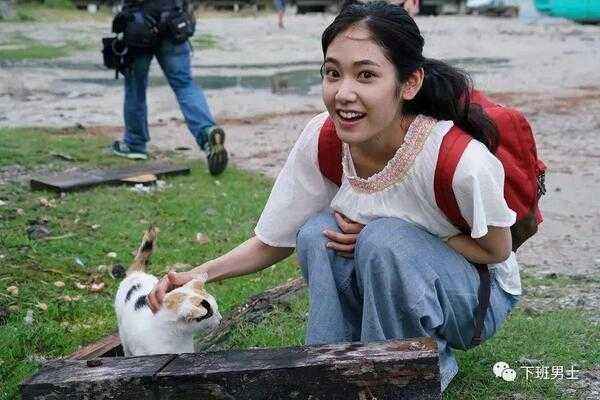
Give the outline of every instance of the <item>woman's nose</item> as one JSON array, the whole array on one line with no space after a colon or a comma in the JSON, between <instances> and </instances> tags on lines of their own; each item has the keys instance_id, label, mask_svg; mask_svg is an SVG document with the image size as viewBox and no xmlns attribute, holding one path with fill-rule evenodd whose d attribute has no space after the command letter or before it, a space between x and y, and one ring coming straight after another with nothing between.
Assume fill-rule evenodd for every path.
<instances>
[{"instance_id":1,"label":"woman's nose","mask_svg":"<svg viewBox=\"0 0 600 400\"><path fill-rule=\"evenodd\" d=\"M346 79L342 81L339 87L335 97L336 101L343 103L350 103L356 101L357 95L352 81Z\"/></svg>"}]
</instances>

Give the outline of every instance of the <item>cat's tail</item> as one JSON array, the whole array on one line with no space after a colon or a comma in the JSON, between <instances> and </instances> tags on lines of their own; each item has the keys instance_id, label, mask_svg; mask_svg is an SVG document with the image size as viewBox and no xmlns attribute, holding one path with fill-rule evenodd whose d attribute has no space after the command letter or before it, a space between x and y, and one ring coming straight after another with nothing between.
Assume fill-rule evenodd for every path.
<instances>
[{"instance_id":1,"label":"cat's tail","mask_svg":"<svg viewBox=\"0 0 600 400\"><path fill-rule=\"evenodd\" d=\"M146 268L149 263L150 257L155 248L156 244L156 240L159 229L153 226L152 226L144 233L141 244L136 253L134 260L129 268L127 272L128 275L133 272L138 271L145 272Z\"/></svg>"}]
</instances>

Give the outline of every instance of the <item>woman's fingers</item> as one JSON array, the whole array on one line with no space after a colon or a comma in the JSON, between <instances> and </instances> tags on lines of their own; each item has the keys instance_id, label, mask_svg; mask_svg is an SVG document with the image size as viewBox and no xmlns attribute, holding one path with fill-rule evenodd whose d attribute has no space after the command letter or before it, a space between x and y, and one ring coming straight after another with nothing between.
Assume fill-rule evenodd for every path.
<instances>
[{"instance_id":1,"label":"woman's fingers","mask_svg":"<svg viewBox=\"0 0 600 400\"><path fill-rule=\"evenodd\" d=\"M336 242L342 244L354 244L356 241L357 235L355 234L349 234L337 232L335 231L325 230L323 233L327 238L334 242Z\"/></svg>"},{"instance_id":2,"label":"woman's fingers","mask_svg":"<svg viewBox=\"0 0 600 400\"><path fill-rule=\"evenodd\" d=\"M349 219L339 212L335 211L334 216L338 225L342 231L347 234L358 234L364 227L364 225L353 221Z\"/></svg>"},{"instance_id":3,"label":"woman's fingers","mask_svg":"<svg viewBox=\"0 0 600 400\"><path fill-rule=\"evenodd\" d=\"M327 242L327 247L334 250L338 252L341 252L350 253L354 251L355 245L354 243L350 244L343 244L335 242Z\"/></svg>"},{"instance_id":4,"label":"woman's fingers","mask_svg":"<svg viewBox=\"0 0 600 400\"><path fill-rule=\"evenodd\" d=\"M165 295L171 288L171 284L168 278L164 277L155 285L152 291L148 294L147 298L148 300L148 304L152 312L156 313L160 308Z\"/></svg>"}]
</instances>

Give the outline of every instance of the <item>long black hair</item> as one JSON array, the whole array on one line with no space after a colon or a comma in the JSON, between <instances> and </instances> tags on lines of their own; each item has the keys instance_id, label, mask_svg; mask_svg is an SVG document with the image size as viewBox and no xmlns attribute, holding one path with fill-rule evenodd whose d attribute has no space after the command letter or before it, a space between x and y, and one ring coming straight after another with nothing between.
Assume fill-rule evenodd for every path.
<instances>
[{"instance_id":1,"label":"long black hair","mask_svg":"<svg viewBox=\"0 0 600 400\"><path fill-rule=\"evenodd\" d=\"M422 52L424 40L417 25L403 7L380 1L363 3L351 0L345 3L340 13L325 30L322 36L322 46L324 58L329 46L335 37L357 23L363 23L371 33L375 42L383 49L387 57L396 68L398 82L405 82L412 73L422 67L424 71L424 80L420 90L413 100L403 102L403 111L408 114L424 114L440 120L451 120L461 128L494 152L498 142L498 131L496 126L479 105L471 103L472 81L468 73L441 61L423 57Z\"/></svg>"}]
</instances>

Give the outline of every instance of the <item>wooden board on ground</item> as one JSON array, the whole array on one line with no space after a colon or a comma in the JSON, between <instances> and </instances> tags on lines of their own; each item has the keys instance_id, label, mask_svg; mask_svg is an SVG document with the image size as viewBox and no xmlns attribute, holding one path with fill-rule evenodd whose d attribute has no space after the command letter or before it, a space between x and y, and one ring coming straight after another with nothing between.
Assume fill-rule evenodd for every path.
<instances>
[{"instance_id":1,"label":"wooden board on ground","mask_svg":"<svg viewBox=\"0 0 600 400\"><path fill-rule=\"evenodd\" d=\"M120 355L122 356L123 354L120 338L117 332L100 340L83 347L71 355L68 359L77 360L86 360L98 357L112 357Z\"/></svg>"},{"instance_id":2,"label":"wooden board on ground","mask_svg":"<svg viewBox=\"0 0 600 400\"><path fill-rule=\"evenodd\" d=\"M29 181L32 189L47 189L62 192L69 192L88 188L102 184L115 184L120 183L124 179L149 174L156 175L156 177L185 174L189 174L190 170L189 166L170 164L172 163L161 163L137 165L126 168L84 171L75 171L66 173L35 177Z\"/></svg>"},{"instance_id":3,"label":"wooden board on ground","mask_svg":"<svg viewBox=\"0 0 600 400\"><path fill-rule=\"evenodd\" d=\"M222 400L226 399L245 400L282 399L308 400L389 399L441 399L437 346L432 338L417 338L409 340L396 340L366 343L352 343L234 351L221 351L189 354L107 358L84 361L72 360L56 360L46 363L38 373L21 385L22 399L78 399L91 398L136 399L145 398Z\"/></svg>"},{"instance_id":4,"label":"wooden board on ground","mask_svg":"<svg viewBox=\"0 0 600 400\"><path fill-rule=\"evenodd\" d=\"M134 176L121 179L121 181L127 184L135 185L138 184L148 185L156 182L158 178L157 177L156 175L152 174L141 174L143 175Z\"/></svg>"}]
</instances>

